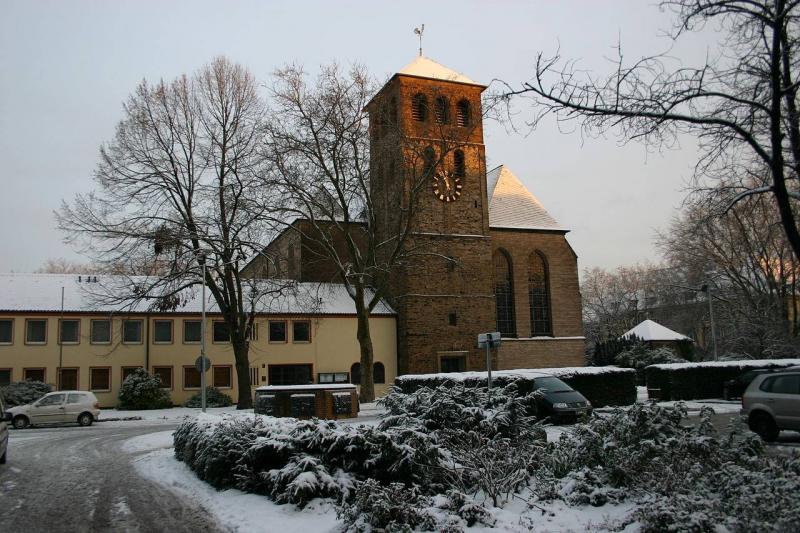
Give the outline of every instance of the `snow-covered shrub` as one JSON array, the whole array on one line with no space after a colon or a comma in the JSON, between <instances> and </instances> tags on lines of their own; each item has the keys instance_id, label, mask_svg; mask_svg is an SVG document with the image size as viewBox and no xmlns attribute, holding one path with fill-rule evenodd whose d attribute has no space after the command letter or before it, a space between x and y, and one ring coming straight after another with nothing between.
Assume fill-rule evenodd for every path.
<instances>
[{"instance_id":1,"label":"snow-covered shrub","mask_svg":"<svg viewBox=\"0 0 800 533\"><path fill-rule=\"evenodd\" d=\"M19 382L14 382L0 388L0 394L6 407L10 407L29 404L37 400L52 390L51 386L45 383L37 381L23 381Z\"/></svg>"},{"instance_id":2,"label":"snow-covered shrub","mask_svg":"<svg viewBox=\"0 0 800 533\"><path fill-rule=\"evenodd\" d=\"M174 434L175 455L202 478L217 488L233 487L249 492L263 494L278 502L302 505L316 497L328 497L343 501L352 500L355 483L371 480L383 486L395 483L416 487L422 494L431 495L445 493L454 486L462 492L498 502L527 481L529 460L534 450L543 447L545 434L535 420L525 415L525 403L531 399L512 394L511 390L497 389L490 395L484 390L446 388L437 393L426 389L407 396L396 390L386 398L390 413L378 427L341 425L331 421L262 417L245 418L238 416L215 417L208 415L184 421Z\"/></svg>"},{"instance_id":3,"label":"snow-covered shrub","mask_svg":"<svg viewBox=\"0 0 800 533\"><path fill-rule=\"evenodd\" d=\"M149 409L159 409L169 407L172 405L171 399L168 391L163 388L160 377L148 374L143 368L137 368L129 374L123 382L120 389L118 399L118 409L142 410Z\"/></svg>"},{"instance_id":4,"label":"snow-covered shrub","mask_svg":"<svg viewBox=\"0 0 800 533\"><path fill-rule=\"evenodd\" d=\"M673 363L681 363L687 361L679 356L671 349L666 347L649 348L646 344L639 342L624 350L617 355L615 361L618 366L622 367L635 369L640 383L645 384L645 376L644 372L646 367L654 364Z\"/></svg>"},{"instance_id":5,"label":"snow-covered shrub","mask_svg":"<svg viewBox=\"0 0 800 533\"><path fill-rule=\"evenodd\" d=\"M338 509L337 515L343 522L348 531L369 532L376 530L390 532L403 532L415 530L430 531L438 530L436 516L431 510L432 505L431 498L420 493L416 486L407 486L401 483L380 484L374 480L366 480L358 485L352 500Z\"/></svg>"},{"instance_id":6,"label":"snow-covered shrub","mask_svg":"<svg viewBox=\"0 0 800 533\"><path fill-rule=\"evenodd\" d=\"M226 407L233 404L232 398L215 387L210 386L206 388L206 407ZM189 400L185 402L184 406L193 408L202 407L202 393L198 392L192 396Z\"/></svg>"}]
</instances>

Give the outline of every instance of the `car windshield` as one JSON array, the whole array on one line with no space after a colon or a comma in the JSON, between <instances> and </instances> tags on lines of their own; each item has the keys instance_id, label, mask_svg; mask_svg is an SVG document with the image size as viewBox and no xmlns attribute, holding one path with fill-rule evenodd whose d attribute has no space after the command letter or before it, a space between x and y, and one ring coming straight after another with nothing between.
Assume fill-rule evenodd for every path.
<instances>
[{"instance_id":1,"label":"car windshield","mask_svg":"<svg viewBox=\"0 0 800 533\"><path fill-rule=\"evenodd\" d=\"M535 389L533 390L545 389L551 392L571 392L573 389L559 379L554 377L547 377L543 378L535 378Z\"/></svg>"}]
</instances>

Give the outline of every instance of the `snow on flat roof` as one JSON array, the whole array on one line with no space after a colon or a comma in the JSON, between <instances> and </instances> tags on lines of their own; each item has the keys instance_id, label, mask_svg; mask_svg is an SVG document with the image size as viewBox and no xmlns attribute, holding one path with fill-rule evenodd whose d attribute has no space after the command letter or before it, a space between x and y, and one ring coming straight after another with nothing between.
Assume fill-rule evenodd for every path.
<instances>
[{"instance_id":1,"label":"snow on flat roof","mask_svg":"<svg viewBox=\"0 0 800 533\"><path fill-rule=\"evenodd\" d=\"M800 359L761 359L757 360L725 361L690 362L684 363L670 363L651 365L652 367L665 370L678 369L705 368L728 368L732 367L749 368L758 368L770 366L787 367L800 365Z\"/></svg>"},{"instance_id":2,"label":"snow on flat roof","mask_svg":"<svg viewBox=\"0 0 800 533\"><path fill-rule=\"evenodd\" d=\"M70 274L33 274L0 273L0 311L11 312L59 312L61 308L61 288L64 287L64 311L69 312L126 312L141 313L149 311L153 300L143 300L133 304L119 303L113 296L130 293L132 285L149 281L144 277L111 276L105 275L87 276ZM355 314L355 305L342 284L326 283L298 283L295 289L288 289L281 294L260 298L256 305L256 312L262 314L315 314L320 315ZM175 310L166 313L200 313L202 309L201 286L194 286L181 291L181 302ZM384 302L379 302L372 315L391 315L395 312ZM218 313L218 307L211 294L207 291L207 313ZM256 280L258 288L283 283L275 280Z\"/></svg>"},{"instance_id":3,"label":"snow on flat roof","mask_svg":"<svg viewBox=\"0 0 800 533\"><path fill-rule=\"evenodd\" d=\"M674 331L654 321L647 319L642 322L621 336L624 338L634 335L645 341L668 341L693 340L689 337Z\"/></svg>"},{"instance_id":4,"label":"snow on flat roof","mask_svg":"<svg viewBox=\"0 0 800 533\"><path fill-rule=\"evenodd\" d=\"M603 367L572 367L502 370L492 372L493 378L500 377L506 377L518 379L532 379L544 377L562 377L567 378L577 375L592 375L612 373L632 373L636 370L612 366ZM396 379L409 381L418 380L443 379L454 381L463 381L477 379L487 379L487 372L472 371L472 372L429 374L412 374L400 376Z\"/></svg>"},{"instance_id":5,"label":"snow on flat roof","mask_svg":"<svg viewBox=\"0 0 800 533\"><path fill-rule=\"evenodd\" d=\"M261 386L256 388L257 391L273 392L301 390L321 390L336 389L355 390L356 386L353 384L309 384L305 385L275 385Z\"/></svg>"},{"instance_id":6,"label":"snow on flat roof","mask_svg":"<svg viewBox=\"0 0 800 533\"><path fill-rule=\"evenodd\" d=\"M400 70L397 74L416 76L426 78L443 80L476 85L480 84L462 74L442 65L439 63L425 56L418 56L412 61Z\"/></svg>"},{"instance_id":7,"label":"snow on flat roof","mask_svg":"<svg viewBox=\"0 0 800 533\"><path fill-rule=\"evenodd\" d=\"M489 200L489 228L527 229L542 230L557 230L566 231L546 210L540 202L505 165L501 165L487 173L487 192Z\"/></svg>"}]
</instances>

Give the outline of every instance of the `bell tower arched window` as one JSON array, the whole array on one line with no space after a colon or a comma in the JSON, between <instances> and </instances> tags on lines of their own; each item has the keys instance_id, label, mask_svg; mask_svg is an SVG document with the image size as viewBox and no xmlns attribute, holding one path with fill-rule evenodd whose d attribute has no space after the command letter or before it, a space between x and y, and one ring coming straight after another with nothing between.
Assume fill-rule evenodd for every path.
<instances>
[{"instance_id":1,"label":"bell tower arched window","mask_svg":"<svg viewBox=\"0 0 800 533\"><path fill-rule=\"evenodd\" d=\"M449 124L449 103L446 97L442 96L438 96L435 101L435 116L437 124Z\"/></svg>"},{"instance_id":2,"label":"bell tower arched window","mask_svg":"<svg viewBox=\"0 0 800 533\"><path fill-rule=\"evenodd\" d=\"M463 127L468 127L470 124L471 116L471 110L469 101L465 100L460 100L457 105L456 114L456 122L458 126Z\"/></svg>"},{"instance_id":3,"label":"bell tower arched window","mask_svg":"<svg viewBox=\"0 0 800 533\"><path fill-rule=\"evenodd\" d=\"M529 301L531 325L531 336L552 336L552 321L549 290L549 274L546 260L541 252L535 251L529 256L528 267Z\"/></svg>"},{"instance_id":4,"label":"bell tower arched window","mask_svg":"<svg viewBox=\"0 0 800 533\"><path fill-rule=\"evenodd\" d=\"M427 119L428 106L428 102L426 96L420 93L418 93L413 96L412 101L412 108L411 110L413 119L420 122L425 122Z\"/></svg>"},{"instance_id":5,"label":"bell tower arched window","mask_svg":"<svg viewBox=\"0 0 800 533\"><path fill-rule=\"evenodd\" d=\"M512 266L510 257L505 250L499 249L494 252L493 257L494 282L496 301L497 328L503 337L512 337L516 336L516 328L514 316L514 300L513 287Z\"/></svg>"}]
</instances>

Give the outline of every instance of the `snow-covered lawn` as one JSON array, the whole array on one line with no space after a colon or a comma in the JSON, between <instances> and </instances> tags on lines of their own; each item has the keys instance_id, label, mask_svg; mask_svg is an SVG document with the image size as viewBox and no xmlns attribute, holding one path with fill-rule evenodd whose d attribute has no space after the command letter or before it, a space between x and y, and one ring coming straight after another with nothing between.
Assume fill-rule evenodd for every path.
<instances>
[{"instance_id":1,"label":"snow-covered lawn","mask_svg":"<svg viewBox=\"0 0 800 533\"><path fill-rule=\"evenodd\" d=\"M173 407L174 408L146 410L130 410L102 409L99 421L121 419L139 419L147 421L159 421L174 422L179 421L187 417L194 417L201 412L201 408ZM231 413L236 412L236 406L218 408L207 408L207 412L215 414Z\"/></svg>"},{"instance_id":2,"label":"snow-covered lawn","mask_svg":"<svg viewBox=\"0 0 800 533\"><path fill-rule=\"evenodd\" d=\"M196 502L209 511L222 526L236 533L270 531L277 526L284 533L334 532L340 529L333 502L327 500L314 500L302 510L293 505L278 505L263 496L245 493L234 489L218 491L199 479L185 464L175 459L172 449L159 449L135 459L134 465L141 476L170 490L178 496ZM493 527L477 526L467 529L472 532L491 531L526 531L553 532L608 531L609 527L621 522L634 508L633 504L573 507L557 501L545 506L528 507L524 493L503 507L489 509L496 522ZM142 446L137 437L128 442L136 441L131 447ZM635 526L625 531L636 531Z\"/></svg>"}]
</instances>

